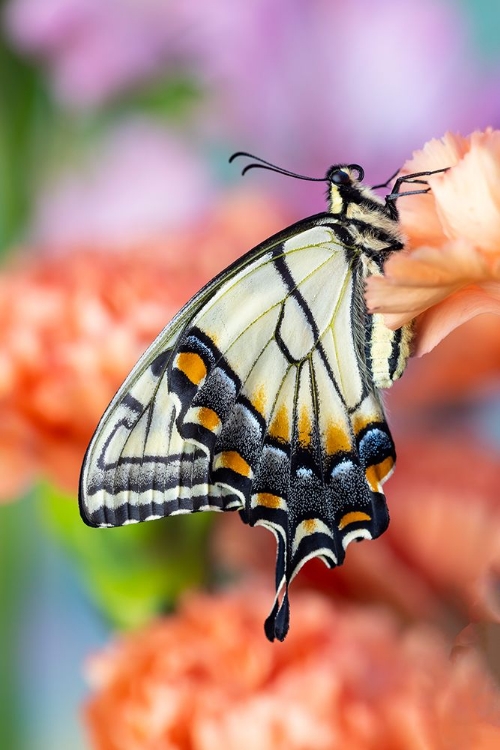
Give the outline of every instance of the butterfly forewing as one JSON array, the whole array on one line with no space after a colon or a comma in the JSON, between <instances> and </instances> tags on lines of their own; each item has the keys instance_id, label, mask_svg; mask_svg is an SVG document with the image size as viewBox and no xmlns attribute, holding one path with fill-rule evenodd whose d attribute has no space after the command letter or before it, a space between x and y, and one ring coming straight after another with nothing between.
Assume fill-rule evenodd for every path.
<instances>
[{"instance_id":1,"label":"butterfly forewing","mask_svg":"<svg viewBox=\"0 0 500 750\"><path fill-rule=\"evenodd\" d=\"M245 523L264 526L275 534L278 544L275 604L265 626L268 638L284 638L288 627L288 584L306 561L317 556L331 567L342 563L347 545L354 539L375 538L387 528L388 514L381 486L391 471L396 456L374 381L379 368L386 377L379 341L391 352L395 346L392 333L380 333L380 323L367 325L362 286L371 262L355 244L347 242L342 223L330 214L320 214L289 228L257 247L207 285L183 309L145 353L111 403L101 421L87 451L81 476L80 505L83 519L92 526L116 526L175 514L206 510L239 510Z\"/></svg>"},{"instance_id":2,"label":"butterfly forewing","mask_svg":"<svg viewBox=\"0 0 500 750\"><path fill-rule=\"evenodd\" d=\"M356 255L338 240L334 221L330 226L313 227L255 252L236 270L217 279L209 290L202 291L161 334L135 368L105 414L89 448L82 475L81 506L85 520L93 525L112 526L200 510L244 509L247 523L264 525L278 534L282 545L280 581L289 581L305 560L318 555L330 566L341 562L349 539L380 534L388 523L380 485L391 467L394 451L378 399L360 368L352 321L360 302L355 298L359 268Z\"/></svg>"}]
</instances>

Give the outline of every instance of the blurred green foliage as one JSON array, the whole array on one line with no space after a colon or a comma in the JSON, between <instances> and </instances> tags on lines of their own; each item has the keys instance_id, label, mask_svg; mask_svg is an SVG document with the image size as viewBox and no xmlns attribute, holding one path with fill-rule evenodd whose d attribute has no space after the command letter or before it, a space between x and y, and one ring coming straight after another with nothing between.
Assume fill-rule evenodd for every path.
<instances>
[{"instance_id":1,"label":"blurred green foliage","mask_svg":"<svg viewBox=\"0 0 500 750\"><path fill-rule=\"evenodd\" d=\"M22 724L23 716L23 702L21 698L21 687L18 667L19 627L22 622L25 599L30 573L33 567L33 551L31 545L24 545L22 530L30 521L29 500L0 507L0 589L1 603L0 626L0 643L9 647L0 649L0 747L20 750L19 728Z\"/></svg>"},{"instance_id":2,"label":"blurred green foliage","mask_svg":"<svg viewBox=\"0 0 500 750\"><path fill-rule=\"evenodd\" d=\"M186 124L202 96L202 90L193 78L181 71L176 75L158 78L130 92L99 110L73 113L60 109L52 99L42 67L15 53L0 33L0 256L24 239L24 234L32 209L37 187L50 172L71 160L78 159L78 155L115 121L121 119L127 114L140 112L176 124Z\"/></svg>"},{"instance_id":3,"label":"blurred green foliage","mask_svg":"<svg viewBox=\"0 0 500 750\"><path fill-rule=\"evenodd\" d=\"M210 576L208 557L208 536L214 514L199 513L191 517L179 516L154 522L111 529L96 529L88 527L82 522L75 499L64 494L49 484L41 485L39 494L41 517L55 539L67 549L68 556L75 563L87 589L89 596L113 625L123 628L136 627L146 622L153 616L172 607L180 593L189 588L197 587L207 582Z\"/></svg>"},{"instance_id":4,"label":"blurred green foliage","mask_svg":"<svg viewBox=\"0 0 500 750\"><path fill-rule=\"evenodd\" d=\"M115 105L115 114L125 114L139 110L155 116L167 119L172 122L177 122L185 125L193 115L196 106L205 94L198 82L187 74L180 71L175 77L170 74L166 77L161 76L142 86L134 92L124 95Z\"/></svg>"},{"instance_id":5,"label":"blurred green foliage","mask_svg":"<svg viewBox=\"0 0 500 750\"><path fill-rule=\"evenodd\" d=\"M51 570L47 555L47 544L60 549L68 567L75 572L74 581L80 581L98 615L109 628L125 628L138 627L156 615L172 609L178 596L185 590L205 584L212 578L208 542L214 514L203 513L113 529L95 529L87 527L81 520L76 499L47 484L42 484L17 502L0 506L0 643L9 647L0 649L0 747L10 750L33 750L32 739L33 725L25 726L26 716L25 673L18 667L30 659L30 653L22 653L26 627L29 632L36 632L37 624L30 621L32 614L30 602L46 589ZM42 625L39 642L32 647L45 649L47 634Z\"/></svg>"},{"instance_id":6,"label":"blurred green foliage","mask_svg":"<svg viewBox=\"0 0 500 750\"><path fill-rule=\"evenodd\" d=\"M33 188L33 180L39 163L38 154L44 131L50 119L50 106L44 90L40 75L33 66L23 60L13 53L0 36L0 252L4 252L7 248L18 240L30 208Z\"/></svg>"}]
</instances>

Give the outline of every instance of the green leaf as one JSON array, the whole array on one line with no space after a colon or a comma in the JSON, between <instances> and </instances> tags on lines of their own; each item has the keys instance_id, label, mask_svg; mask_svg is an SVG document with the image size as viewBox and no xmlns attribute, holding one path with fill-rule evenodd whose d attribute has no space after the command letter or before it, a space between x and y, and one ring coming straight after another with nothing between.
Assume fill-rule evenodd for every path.
<instances>
[{"instance_id":1,"label":"green leaf","mask_svg":"<svg viewBox=\"0 0 500 750\"><path fill-rule=\"evenodd\" d=\"M41 490L43 516L52 532L63 544L77 565L91 598L113 625L124 628L139 626L155 615L173 606L178 596L186 589L200 586L206 582L209 574L207 559L207 543L212 520L209 514L196 514L192 516L181 516L113 529L94 529L86 526L81 519L75 499L67 496L49 485L42 485Z\"/></svg>"},{"instance_id":2,"label":"green leaf","mask_svg":"<svg viewBox=\"0 0 500 750\"><path fill-rule=\"evenodd\" d=\"M39 171L44 161L47 138L52 129L53 117L53 108L44 85L42 74L37 68L14 53L0 35L0 253L22 240L27 218L31 209L32 198Z\"/></svg>"},{"instance_id":3,"label":"green leaf","mask_svg":"<svg viewBox=\"0 0 500 750\"><path fill-rule=\"evenodd\" d=\"M26 539L24 530L31 521L29 502L20 501L0 506L0 590L1 598L0 629L0 643L2 647L0 655L0 747L22 750L27 747L25 727L26 709L22 694L19 668L18 632L26 614L25 597L31 578L31 571L35 557L32 547L24 543Z\"/></svg>"},{"instance_id":4,"label":"green leaf","mask_svg":"<svg viewBox=\"0 0 500 750\"><path fill-rule=\"evenodd\" d=\"M122 95L115 104L117 112L122 114L130 110L134 111L138 110L171 121L184 122L188 120L205 95L199 83L192 77L178 70L175 74L171 72L166 76L161 76L133 90Z\"/></svg>"}]
</instances>

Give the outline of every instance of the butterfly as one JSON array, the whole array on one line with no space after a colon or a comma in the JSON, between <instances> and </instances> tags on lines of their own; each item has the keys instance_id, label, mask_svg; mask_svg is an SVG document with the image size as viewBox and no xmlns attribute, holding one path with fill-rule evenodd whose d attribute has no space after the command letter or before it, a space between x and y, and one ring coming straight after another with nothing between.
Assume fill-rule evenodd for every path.
<instances>
[{"instance_id":1,"label":"butterfly","mask_svg":"<svg viewBox=\"0 0 500 750\"><path fill-rule=\"evenodd\" d=\"M329 202L328 210L297 222L253 248L203 287L163 330L135 366L107 408L88 447L81 470L79 500L82 519L92 527L112 527L197 511L238 511L244 523L269 529L277 540L276 595L264 629L269 640L283 640L288 632L290 612L288 586L307 560L318 557L330 568L342 564L349 543L379 537L388 527L389 516L382 486L393 470L396 454L379 393L403 374L410 352L411 324L394 332L385 326L381 315L367 313L363 287L368 276L383 274L385 260L404 246L396 204L398 197L428 190L399 191L403 184L425 183L421 173L399 177L385 200L363 183L364 171L357 163L330 166L324 178L311 178L285 170L243 151L232 158L243 156L257 160L242 171L260 167L302 179L326 182Z\"/></svg>"}]
</instances>

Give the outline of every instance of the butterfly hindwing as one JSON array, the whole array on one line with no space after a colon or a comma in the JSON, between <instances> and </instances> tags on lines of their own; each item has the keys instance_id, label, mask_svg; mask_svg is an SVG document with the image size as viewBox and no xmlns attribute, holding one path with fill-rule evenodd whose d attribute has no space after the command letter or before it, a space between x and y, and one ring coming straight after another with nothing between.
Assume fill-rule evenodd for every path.
<instances>
[{"instance_id":1,"label":"butterfly hindwing","mask_svg":"<svg viewBox=\"0 0 500 750\"><path fill-rule=\"evenodd\" d=\"M388 514L381 486L391 471L396 456L374 381L369 356L371 341L378 341L376 329L366 336L363 282L367 272L359 251L346 244L340 225L330 214L319 214L282 232L256 248L212 281L188 303L145 353L106 410L87 452L81 476L80 505L83 519L92 526L116 526L175 514L206 510L240 510L245 522L270 528L278 540L275 605L265 627L269 638L283 638L288 627L288 583L307 560L318 556L330 567L341 564L349 541L379 536L388 525Z\"/></svg>"}]
</instances>

